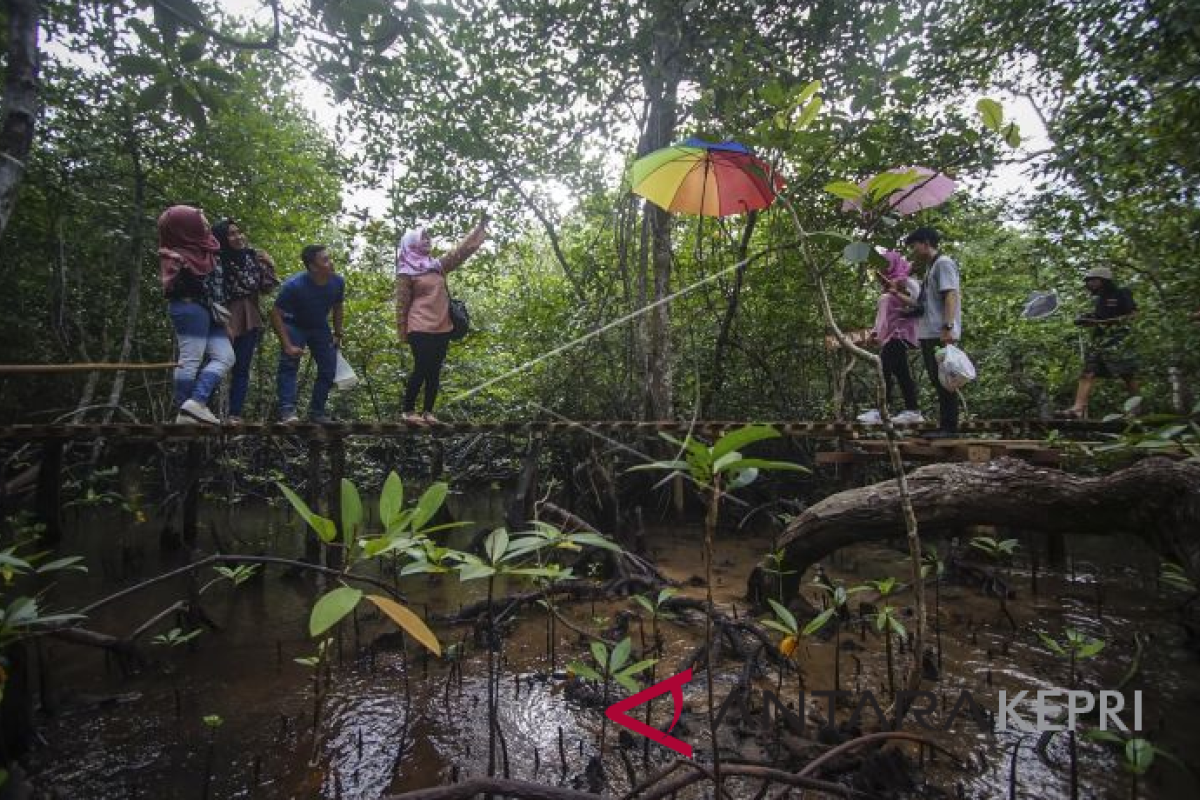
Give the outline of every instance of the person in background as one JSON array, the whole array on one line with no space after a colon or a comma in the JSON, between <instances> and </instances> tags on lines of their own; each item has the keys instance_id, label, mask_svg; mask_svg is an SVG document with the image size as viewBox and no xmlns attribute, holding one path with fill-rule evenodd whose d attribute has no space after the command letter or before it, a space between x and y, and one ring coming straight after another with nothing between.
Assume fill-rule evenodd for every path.
<instances>
[{"instance_id":1,"label":"person in background","mask_svg":"<svg viewBox=\"0 0 1200 800\"><path fill-rule=\"evenodd\" d=\"M1059 418L1076 419L1086 418L1089 399L1096 378L1122 378L1130 397L1139 397L1139 388L1137 379L1138 359L1128 340L1131 330L1129 324L1136 314L1138 308L1129 290L1114 283L1111 269L1098 267L1088 271L1084 278L1085 286L1093 297L1094 307L1092 313L1077 317L1074 324L1092 329L1091 343L1088 347L1073 406L1057 413ZM1136 414L1137 406L1129 410Z\"/></svg>"},{"instance_id":2,"label":"person in background","mask_svg":"<svg viewBox=\"0 0 1200 800\"><path fill-rule=\"evenodd\" d=\"M909 234L905 241L917 263L926 266L918 304L923 309L917 325L917 334L926 370L936 391L939 405L938 430L925 435L930 438L950 438L957 435L959 408L958 394L948 390L941 384L938 373L937 351L940 347L958 342L961 337L961 289L958 263L939 251L940 235L936 229L921 226Z\"/></svg>"},{"instance_id":3,"label":"person in background","mask_svg":"<svg viewBox=\"0 0 1200 800\"><path fill-rule=\"evenodd\" d=\"M235 361L233 349L221 315L223 310L213 293L214 277L217 269L216 256L219 246L202 211L194 206L176 205L163 212L157 220L160 270L160 278L178 345L179 363L174 372L174 402L179 411L174 422L182 424L206 423L215 425L221 422L206 405Z\"/></svg>"},{"instance_id":4,"label":"person in background","mask_svg":"<svg viewBox=\"0 0 1200 800\"><path fill-rule=\"evenodd\" d=\"M396 259L397 330L401 343L407 342L412 350L414 365L406 386L402 419L408 422L433 423L439 422L432 413L440 386L440 375L448 349L453 326L450 316L446 275L463 264L486 241L486 216L466 238L448 253L437 259L431 255L432 242L428 231L423 228L408 231L401 240ZM424 387L423 414L416 415L416 400Z\"/></svg>"},{"instance_id":5,"label":"person in background","mask_svg":"<svg viewBox=\"0 0 1200 800\"><path fill-rule=\"evenodd\" d=\"M308 348L317 367L308 413L309 421L321 424L333 422L325 408L336 370L337 352L342 340L344 316L345 279L335 273L332 260L325 245L313 244L303 248L302 258L306 271L289 277L282 285L271 313L273 327L282 343L277 372L277 386L280 420L287 424L298 422L297 407L297 380L301 354Z\"/></svg>"},{"instance_id":6,"label":"person in background","mask_svg":"<svg viewBox=\"0 0 1200 800\"><path fill-rule=\"evenodd\" d=\"M881 346L880 356L885 380L885 398L890 408L893 396L893 385L898 382L904 403L904 410L892 418L897 424L913 424L925 422L919 410L916 386L909 367L908 352L917 346L917 318L909 312L917 304L920 288L918 282L910 277L911 265L902 255L893 250L883 254L889 265L886 273L875 273L883 289L878 301L876 319L870 338ZM866 424L879 424L882 420L879 410L873 409L858 416L857 421Z\"/></svg>"},{"instance_id":7,"label":"person in background","mask_svg":"<svg viewBox=\"0 0 1200 800\"><path fill-rule=\"evenodd\" d=\"M217 221L212 230L221 247L217 257L221 270L224 287L225 305L229 313L228 329L235 357L230 386L228 423L236 424L242 423L242 413L249 387L250 372L256 348L260 342L265 323L259 304L261 295L271 293L279 284L273 259L265 252L250 247L243 231L237 221L227 218Z\"/></svg>"}]
</instances>

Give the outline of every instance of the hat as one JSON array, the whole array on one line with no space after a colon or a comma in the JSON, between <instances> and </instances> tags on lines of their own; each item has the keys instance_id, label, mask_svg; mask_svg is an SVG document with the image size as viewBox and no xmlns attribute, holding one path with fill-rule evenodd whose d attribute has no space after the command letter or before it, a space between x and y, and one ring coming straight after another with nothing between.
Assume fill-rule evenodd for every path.
<instances>
[{"instance_id":1,"label":"hat","mask_svg":"<svg viewBox=\"0 0 1200 800\"><path fill-rule=\"evenodd\" d=\"M1084 281L1095 278L1112 281L1113 277L1111 269L1104 267L1093 267L1084 275Z\"/></svg>"}]
</instances>

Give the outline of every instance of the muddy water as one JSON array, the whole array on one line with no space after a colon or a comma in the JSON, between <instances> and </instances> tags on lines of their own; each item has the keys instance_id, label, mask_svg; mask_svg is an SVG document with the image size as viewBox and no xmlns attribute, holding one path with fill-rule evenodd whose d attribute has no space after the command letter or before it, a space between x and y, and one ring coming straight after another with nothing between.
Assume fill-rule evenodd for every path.
<instances>
[{"instance_id":1,"label":"muddy water","mask_svg":"<svg viewBox=\"0 0 1200 800\"><path fill-rule=\"evenodd\" d=\"M271 568L263 579L234 590L222 584L206 592L206 609L220 628L179 647L144 646L152 663L131 677L95 651L49 640L41 645L41 661L49 677L42 731L47 743L34 755L34 781L49 796L77 798L369 798L487 773L486 653L473 643L469 628L437 627L442 643L463 645L461 680L445 661L398 649L387 626L363 613L355 624L343 625L321 711L323 737L314 750L312 670L293 661L315 652L305 629L316 586ZM941 587L943 675L932 688L954 700L963 688L994 712L998 692L1063 687L1067 669L1037 641L1036 630L1058 635L1068 625L1109 642L1101 654L1078 668L1081 687L1112 689L1130 667L1136 632L1146 644L1140 671L1129 687L1143 690L1146 737L1200 770L1200 670L1168 612L1172 599L1154 586L1155 559L1128 542L1099 538L1071 541L1073 571L1040 574L1034 596L1029 572L1017 567L1011 576L1019 596L1008 604L1017 629L1000 613L997 601L968 586ZM498 711L511 776L583 788L586 763L596 754L602 714L569 700L553 670L587 650L576 634L559 626L554 665L547 654L545 616L530 609L505 639ZM989 798L1067 798L1066 739L1059 734L1039 756L1033 735L984 734L964 719L936 739L970 763L965 770L938 759L911 796ZM177 563L157 550L157 521L134 525L111 511L80 514L67 546L87 553L92 572L65 585L70 597L99 597ZM244 508L207 519L244 550L298 555L303 542L279 510ZM716 548L717 601L741 614L744 576L771 544L769 535L722 532ZM882 698L887 674L880 638L853 625L842 634L842 688L872 689ZM1079 743L1082 797L1130 797L1130 780L1113 751L1089 743ZM904 553L882 545L846 550L829 564L829 574L850 582L908 573ZM651 532L652 556L669 576L683 581L702 573L700 534L693 529ZM180 597L181 584L164 584L95 615L91 628L122 635ZM481 585L415 577L400 584L412 606L447 612L483 597ZM1140 798L1200 798L1200 786L1186 772L1160 759L1140 786ZM667 653L658 678L674 673L703 633L702 621L693 619L662 623ZM686 710L674 734L707 750L703 673L685 691ZM814 638L801 648L808 689L832 689L834 642ZM501 512L495 493L454 496L455 516L493 525ZM600 630L630 605L579 603L562 610L579 627ZM606 767L608 790L617 797L629 784L625 765L610 743ZM718 676L718 698L731 688L741 665L729 662ZM754 742L730 740L748 755L762 754ZM784 677L784 695L795 698L795 674ZM629 762L643 775L640 741ZM734 796L751 796L757 787L733 785ZM666 760L674 755L652 746L652 759ZM205 727L205 715L220 715L220 727ZM659 702L655 717L665 723L669 707ZM911 654L897 653L898 670L908 665ZM682 591L701 599L702 587ZM756 688L775 688L770 676Z\"/></svg>"}]
</instances>

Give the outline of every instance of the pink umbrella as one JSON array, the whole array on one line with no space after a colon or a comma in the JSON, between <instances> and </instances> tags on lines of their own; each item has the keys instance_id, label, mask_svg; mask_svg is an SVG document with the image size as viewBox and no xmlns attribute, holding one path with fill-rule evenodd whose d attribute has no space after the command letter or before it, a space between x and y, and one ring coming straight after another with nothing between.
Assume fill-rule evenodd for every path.
<instances>
[{"instance_id":1,"label":"pink umbrella","mask_svg":"<svg viewBox=\"0 0 1200 800\"><path fill-rule=\"evenodd\" d=\"M924 167L902 167L889 170L885 174L904 174L916 172L917 177L915 181L890 193L884 201L894 213L905 215L912 214L924 209L936 207L947 201L956 188L956 182L945 175ZM848 200L843 203L842 210L862 209L863 200ZM868 198L867 191L872 178L858 184L864 192L864 199Z\"/></svg>"}]
</instances>

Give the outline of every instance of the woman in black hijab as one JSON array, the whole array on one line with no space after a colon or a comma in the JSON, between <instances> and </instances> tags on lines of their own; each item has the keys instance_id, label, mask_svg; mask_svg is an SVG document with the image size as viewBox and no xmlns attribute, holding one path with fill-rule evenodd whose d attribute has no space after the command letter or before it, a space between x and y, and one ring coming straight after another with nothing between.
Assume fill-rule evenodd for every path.
<instances>
[{"instance_id":1,"label":"woman in black hijab","mask_svg":"<svg viewBox=\"0 0 1200 800\"><path fill-rule=\"evenodd\" d=\"M237 222L231 219L222 219L213 226L212 230L221 247L217 256L223 268L225 304L229 311L228 328L236 359L232 372L228 422L236 424L241 422L241 415L249 387L249 376L254 354L266 324L259 306L260 295L272 292L279 284L275 271L275 263L267 253L249 247L247 239Z\"/></svg>"}]
</instances>

